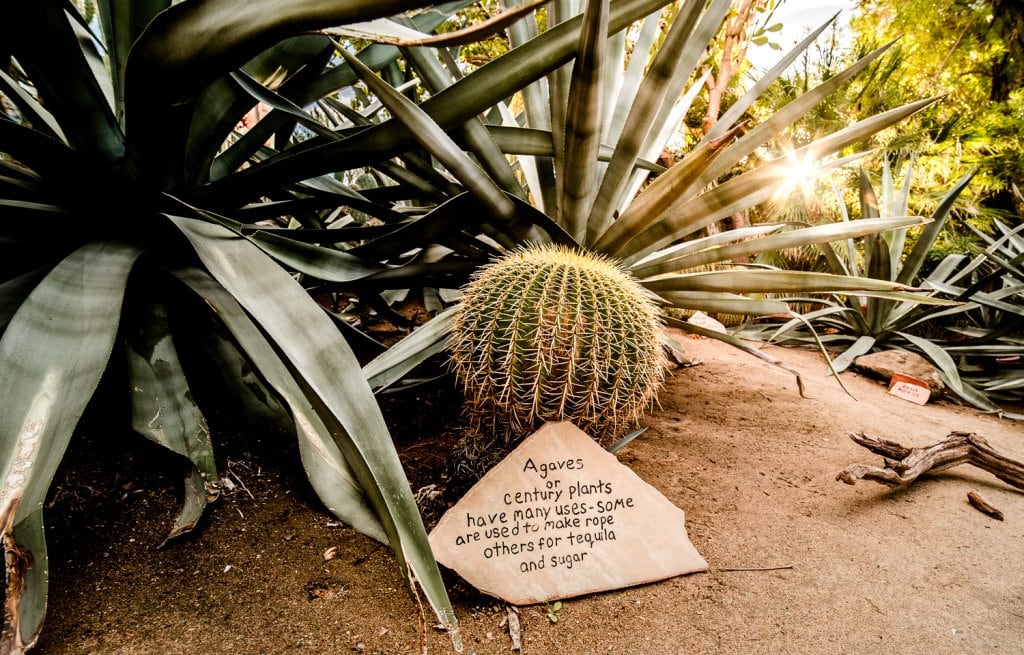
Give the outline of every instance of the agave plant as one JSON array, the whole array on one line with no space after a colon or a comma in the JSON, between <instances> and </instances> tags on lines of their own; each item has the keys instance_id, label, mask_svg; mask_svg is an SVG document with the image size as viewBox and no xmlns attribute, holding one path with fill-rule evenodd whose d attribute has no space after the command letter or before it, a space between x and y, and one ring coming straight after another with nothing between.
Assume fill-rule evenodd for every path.
<instances>
[{"instance_id":1,"label":"agave plant","mask_svg":"<svg viewBox=\"0 0 1024 655\"><path fill-rule=\"evenodd\" d=\"M908 283L857 276L751 268L731 262L760 252L857 237L924 223L917 217L877 217L824 226L761 225L704 237L706 226L770 198L795 161L814 161L835 155L933 102L924 100L862 120L722 182L749 154L769 147L773 139L885 52L884 46L797 99L757 126L748 126L741 118L759 96L826 26L820 28L788 54L723 115L707 136L668 170L652 164L703 85L698 71L706 48L731 8L728 0L684 2L661 40L657 29L664 0L589 1L581 8L566 0L550 4L542 31L531 14L509 28L512 50L468 74L455 68L443 44L429 50L426 35L382 29L370 37L404 45L405 76L378 76L357 61L348 42L338 41L338 50L391 117L349 133L347 138L317 137L304 146L335 166L375 166L386 157L425 152L438 166L419 171L420 189L398 179L384 187L394 197L406 198L405 222L388 234L357 245L346 252L387 264L390 270L372 278L374 283L395 288L424 287L455 289L478 267L530 240L560 244L615 260L664 306L747 315L792 314L786 302L744 295L828 291L909 301ZM443 347L455 315L448 310L367 367L372 384L389 384ZM239 181L278 174L305 176L310 174L285 153L272 156L236 176ZM426 88L412 99L389 83L412 79L415 74ZM685 327L744 347L731 336ZM426 179L438 169L446 174L440 187ZM232 187L215 181L209 189L230 194ZM627 49L625 28L633 27Z\"/></svg>"},{"instance_id":2,"label":"agave plant","mask_svg":"<svg viewBox=\"0 0 1024 655\"><path fill-rule=\"evenodd\" d=\"M223 163L237 123L258 101L233 77L285 91L292 85L344 86L343 72L326 70L333 49L329 37L304 34L311 29L377 18L427 4L408 0L356 0L286 3L227 0L120 2L100 0L94 3L7 2L0 31L2 115L0 122L0 447L0 529L6 561L7 591L0 652L21 654L36 643L45 613L48 563L43 531L43 501L74 429L108 366L129 370L133 429L168 449L168 466L187 463L185 504L169 536L189 531L219 487L211 437L191 391L195 376L219 375L239 397L285 407L294 426L310 481L328 509L364 533L391 544L411 586L417 580L441 621L458 641L457 626L409 486L382 417L359 364L334 321L280 263L267 254L275 241L268 235L264 249L223 225L266 211L276 203L299 203L279 213L306 219L324 204L318 188L335 195L342 186L329 177L271 185L254 192L262 202L249 208L207 193L203 210L196 205L196 190L214 179L230 180L233 169ZM204 334L206 351L218 355L207 371L186 370L178 349L183 342L176 328L205 320L215 327ZM422 29L433 29L458 3L408 18ZM355 278L383 270L349 261L335 269ZM380 47L364 52L376 66L385 66L398 50Z\"/></svg>"},{"instance_id":3,"label":"agave plant","mask_svg":"<svg viewBox=\"0 0 1024 655\"><path fill-rule=\"evenodd\" d=\"M994 224L999 234L995 237L975 231L986 247L973 258L958 254L948 255L928 278L928 285L963 303L963 311L958 314L959 322L945 326L953 335L942 342L944 352L956 361L963 397L977 407L1018 420L1024 420L1024 414L1004 411L995 403L1020 403L1024 386L1024 341L1021 328L1024 317L1024 277L1021 266L1024 261L1024 225L1011 228L996 219Z\"/></svg>"},{"instance_id":4,"label":"agave plant","mask_svg":"<svg viewBox=\"0 0 1024 655\"><path fill-rule=\"evenodd\" d=\"M786 297L787 302L800 302L821 307L804 315L805 321L791 321L769 328L772 322L763 322L744 331L747 336L770 334L769 341L812 343L809 329L812 323L828 329L830 333L822 339L840 352L832 363L837 371L845 370L858 356L883 348L907 348L916 337L907 331L930 320L938 312L945 316L950 310L919 302L895 302L891 300L853 295L835 295L825 298ZM839 248L828 244L819 245L826 266L833 273L868 277L873 279L910 284L916 282L922 266L947 222L956 200L975 174L971 171L964 175L944 196L931 216L931 222L917 237L911 250L903 257L909 229L902 228L879 234L871 234L858 239L848 239ZM905 216L908 210L913 161L897 188L888 160L883 160L881 195L876 194L865 169L859 169L860 210L863 218ZM850 223L850 217L839 188L833 184L842 223ZM933 290L930 296L935 297L939 293Z\"/></svg>"},{"instance_id":5,"label":"agave plant","mask_svg":"<svg viewBox=\"0 0 1024 655\"><path fill-rule=\"evenodd\" d=\"M825 243L819 246L831 271L908 284L918 283L929 291L912 302L860 296L855 294L814 297L785 296L784 301L815 307L796 320L763 319L741 329L740 335L788 345L813 345L819 341L814 325L826 332L819 340L840 353L831 362L836 371L846 370L858 356L884 349L910 350L923 355L937 367L950 390L979 409L1000 412L983 391L964 380L954 355L973 353L994 360L997 351L1006 356L1008 343L995 348L993 343L1013 333L1015 307L1011 299L1020 290L1006 271L981 275L978 269L988 260L1005 261L993 253L1000 248L1004 257L1014 235L1007 233L990 252L968 263L965 255L949 255L920 282L921 269L947 222L956 201L974 175L973 169L965 174L943 196L931 216L931 221L916 237L911 248L906 248L907 228L848 240L841 249ZM888 162L883 159L882 192L877 195L864 168L859 172L861 216L869 217L906 215L909 202L913 160L908 167L901 184L897 185ZM982 322L992 312L999 312L1000 331L981 329L955 328L956 321L977 315ZM981 339L974 344L950 342L949 330ZM850 220L838 188L835 189L843 223ZM1005 383L1005 379L987 381L995 387ZM974 275L976 284L962 285Z\"/></svg>"}]
</instances>

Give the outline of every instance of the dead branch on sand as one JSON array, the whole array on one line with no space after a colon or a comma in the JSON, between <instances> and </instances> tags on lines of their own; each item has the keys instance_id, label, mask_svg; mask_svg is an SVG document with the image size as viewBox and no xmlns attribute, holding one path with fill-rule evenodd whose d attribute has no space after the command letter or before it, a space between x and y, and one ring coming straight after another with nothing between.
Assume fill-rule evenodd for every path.
<instances>
[{"instance_id":1,"label":"dead branch on sand","mask_svg":"<svg viewBox=\"0 0 1024 655\"><path fill-rule=\"evenodd\" d=\"M851 485L860 479L866 479L890 486L895 487L909 484L926 472L937 472L962 464L969 464L984 470L1018 489L1024 490L1024 464L1004 456L995 451L983 437L973 433L953 431L943 440L930 446L917 448L907 448L897 443L863 433L851 433L850 437L858 444L885 458L884 467L861 464L854 464L837 474L836 479Z\"/></svg>"}]
</instances>

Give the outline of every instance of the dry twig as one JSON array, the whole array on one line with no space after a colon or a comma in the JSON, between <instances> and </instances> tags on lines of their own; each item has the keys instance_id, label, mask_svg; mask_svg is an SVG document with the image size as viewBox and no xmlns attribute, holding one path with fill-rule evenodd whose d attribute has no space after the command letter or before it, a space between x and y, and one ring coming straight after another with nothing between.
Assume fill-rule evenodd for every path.
<instances>
[{"instance_id":1,"label":"dry twig","mask_svg":"<svg viewBox=\"0 0 1024 655\"><path fill-rule=\"evenodd\" d=\"M836 479L851 485L860 479L868 479L893 487L907 485L926 472L937 472L962 464L969 464L991 473L1001 480L1018 489L1024 490L1024 464L1004 456L995 451L983 437L973 433L954 431L946 439L930 446L918 448L908 448L896 443L862 433L851 433L850 437L858 444L885 458L884 467L861 464L852 465L837 474Z\"/></svg>"},{"instance_id":2,"label":"dry twig","mask_svg":"<svg viewBox=\"0 0 1024 655\"><path fill-rule=\"evenodd\" d=\"M522 648L521 639L521 631L518 608L511 605L506 605L506 618L509 636L511 643L511 650L515 652L521 652Z\"/></svg>"},{"instance_id":3,"label":"dry twig","mask_svg":"<svg viewBox=\"0 0 1024 655\"><path fill-rule=\"evenodd\" d=\"M968 503L983 513L988 515L1000 521L1004 521L1004 515L1002 511L992 506L979 495L975 492L972 491L967 493Z\"/></svg>"},{"instance_id":4,"label":"dry twig","mask_svg":"<svg viewBox=\"0 0 1024 655\"><path fill-rule=\"evenodd\" d=\"M719 572L753 572L772 571L793 569L794 565L790 564L788 565L784 565L760 567L719 567L715 570Z\"/></svg>"}]
</instances>

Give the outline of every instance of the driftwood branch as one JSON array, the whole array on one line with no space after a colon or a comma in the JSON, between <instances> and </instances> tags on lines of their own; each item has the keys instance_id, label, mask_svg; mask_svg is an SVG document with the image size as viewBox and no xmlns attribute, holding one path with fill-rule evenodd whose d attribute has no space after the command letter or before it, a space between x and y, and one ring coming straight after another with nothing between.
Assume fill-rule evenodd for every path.
<instances>
[{"instance_id":1,"label":"driftwood branch","mask_svg":"<svg viewBox=\"0 0 1024 655\"><path fill-rule=\"evenodd\" d=\"M930 446L918 448L907 448L897 443L862 433L851 433L850 437L858 444L885 458L884 467L861 464L852 465L837 474L836 479L851 485L860 479L872 480L893 487L907 485L926 472L936 472L962 464L968 464L983 469L1015 488L1024 490L1024 464L1004 456L995 451L984 438L976 434L956 431L951 433L946 439Z\"/></svg>"}]
</instances>

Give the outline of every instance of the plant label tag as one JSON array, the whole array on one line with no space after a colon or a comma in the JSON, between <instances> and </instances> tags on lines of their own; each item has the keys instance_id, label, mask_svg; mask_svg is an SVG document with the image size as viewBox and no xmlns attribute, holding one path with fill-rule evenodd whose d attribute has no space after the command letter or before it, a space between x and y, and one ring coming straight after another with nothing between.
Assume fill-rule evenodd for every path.
<instances>
[{"instance_id":1,"label":"plant label tag","mask_svg":"<svg viewBox=\"0 0 1024 655\"><path fill-rule=\"evenodd\" d=\"M901 374L894 374L890 381L889 394L915 403L922 406L926 404L930 397L930 390L926 382L913 377Z\"/></svg>"},{"instance_id":2,"label":"plant label tag","mask_svg":"<svg viewBox=\"0 0 1024 655\"><path fill-rule=\"evenodd\" d=\"M685 513L570 422L546 423L482 478L456 505L449 509L429 536L436 560L457 572L478 590L517 605L527 605L652 582L708 569L708 565L688 540L684 523Z\"/></svg>"}]
</instances>

